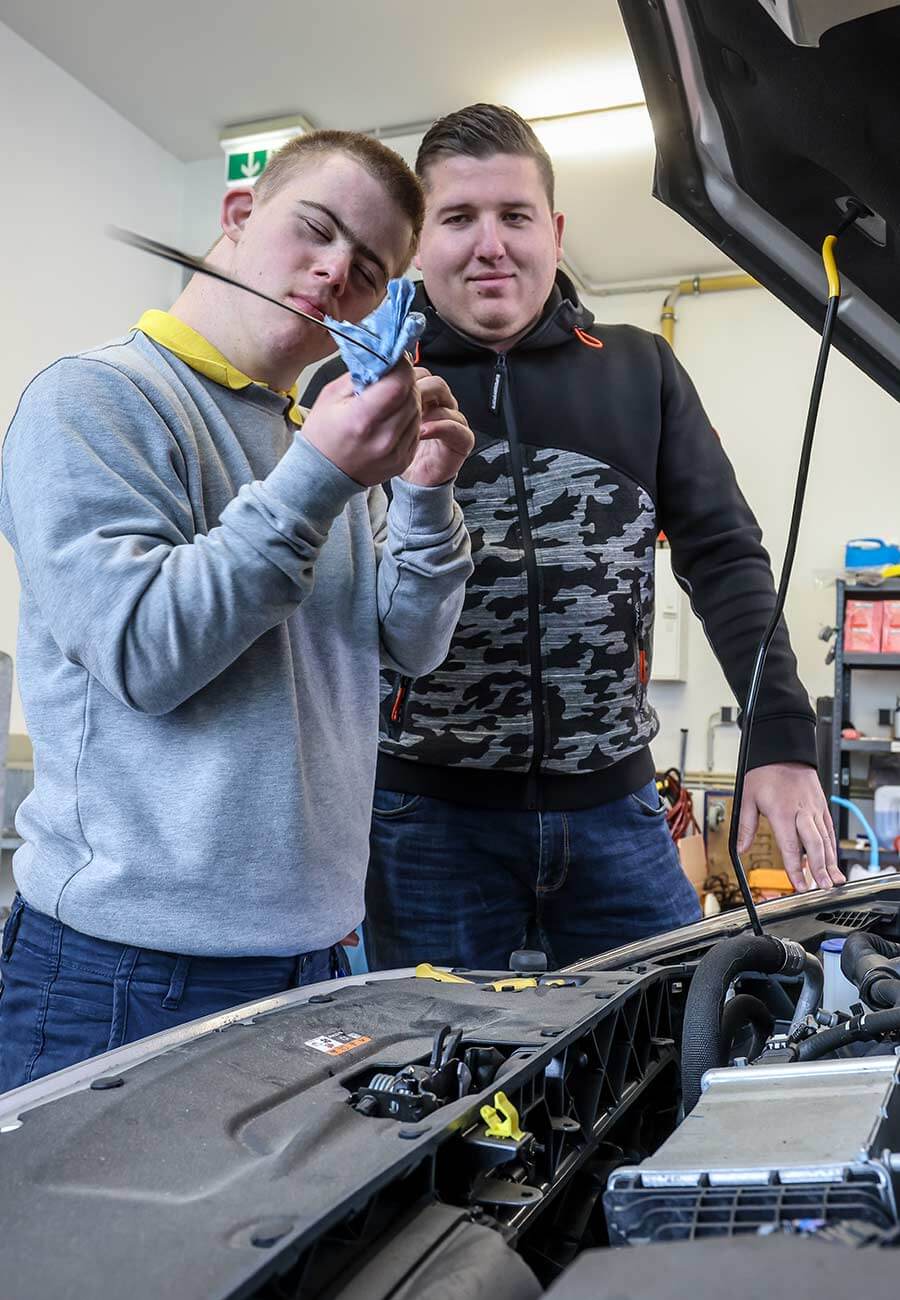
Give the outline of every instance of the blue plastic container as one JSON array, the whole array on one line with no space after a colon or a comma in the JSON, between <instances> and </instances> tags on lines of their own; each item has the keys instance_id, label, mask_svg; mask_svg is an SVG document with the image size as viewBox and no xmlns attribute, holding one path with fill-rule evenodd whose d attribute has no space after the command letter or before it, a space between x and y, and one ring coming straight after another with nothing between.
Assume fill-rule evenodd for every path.
<instances>
[{"instance_id":1,"label":"blue plastic container","mask_svg":"<svg viewBox=\"0 0 900 1300\"><path fill-rule=\"evenodd\" d=\"M881 566L900 563L900 546L888 543L878 538L859 538L848 541L845 548L845 568L849 570Z\"/></svg>"}]
</instances>

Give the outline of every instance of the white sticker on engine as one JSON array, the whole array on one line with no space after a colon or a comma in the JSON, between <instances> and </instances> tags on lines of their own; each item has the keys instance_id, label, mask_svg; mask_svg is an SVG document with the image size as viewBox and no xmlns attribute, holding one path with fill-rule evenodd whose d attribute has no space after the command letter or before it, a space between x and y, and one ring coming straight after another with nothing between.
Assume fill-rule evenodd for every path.
<instances>
[{"instance_id":1,"label":"white sticker on engine","mask_svg":"<svg viewBox=\"0 0 900 1300\"><path fill-rule=\"evenodd\" d=\"M318 1051L332 1055L339 1055L353 1050L371 1041L370 1037L343 1031L337 1031L332 1034L320 1036L312 1040L307 1040L305 1045Z\"/></svg>"}]
</instances>

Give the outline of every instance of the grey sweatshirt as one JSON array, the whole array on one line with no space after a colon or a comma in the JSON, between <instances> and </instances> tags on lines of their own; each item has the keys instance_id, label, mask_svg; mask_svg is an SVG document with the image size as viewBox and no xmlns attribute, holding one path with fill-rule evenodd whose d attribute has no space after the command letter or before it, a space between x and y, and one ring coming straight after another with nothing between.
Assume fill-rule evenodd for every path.
<instances>
[{"instance_id":1,"label":"grey sweatshirt","mask_svg":"<svg viewBox=\"0 0 900 1300\"><path fill-rule=\"evenodd\" d=\"M37 377L24 394L4 443L0 527L14 548L21 584L17 673L35 758L35 787L16 818L24 843L14 858L16 882L29 904L87 934L135 946L202 955L287 955L330 946L361 922L378 733L379 666L419 676L442 662L461 607L470 564L468 538L450 485L423 489L395 479L390 510L382 488L366 491L322 456L286 419L287 399L258 385L233 392L196 372L137 331L102 348L57 362Z\"/></svg>"}]
</instances>

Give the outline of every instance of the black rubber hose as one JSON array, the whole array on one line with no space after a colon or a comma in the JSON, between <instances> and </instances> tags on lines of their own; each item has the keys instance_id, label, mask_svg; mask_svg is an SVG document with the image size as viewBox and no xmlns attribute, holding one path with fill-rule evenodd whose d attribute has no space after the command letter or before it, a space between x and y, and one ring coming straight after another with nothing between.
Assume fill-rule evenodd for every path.
<instances>
[{"instance_id":1,"label":"black rubber hose","mask_svg":"<svg viewBox=\"0 0 900 1300\"><path fill-rule=\"evenodd\" d=\"M775 1019L780 1019L792 1022L795 1014L795 1004L781 983L777 980L771 980L766 990L767 1003Z\"/></svg>"},{"instance_id":2,"label":"black rubber hose","mask_svg":"<svg viewBox=\"0 0 900 1300\"><path fill-rule=\"evenodd\" d=\"M859 989L861 999L872 1008L890 1008L900 1004L900 970L893 963L900 961L900 944L893 943L877 935L858 930L846 939L841 955L841 970L845 977Z\"/></svg>"},{"instance_id":3,"label":"black rubber hose","mask_svg":"<svg viewBox=\"0 0 900 1300\"><path fill-rule=\"evenodd\" d=\"M804 979L799 997L791 1018L793 1025L802 1023L809 1014L813 1015L821 1008L824 985L824 970L821 962L816 956L806 953L804 963Z\"/></svg>"},{"instance_id":4,"label":"black rubber hose","mask_svg":"<svg viewBox=\"0 0 900 1300\"><path fill-rule=\"evenodd\" d=\"M798 1044L796 1048L796 1060L801 1061L817 1060L855 1042L875 1040L888 1033L900 1031L900 1008L866 1013L840 1026L822 1031Z\"/></svg>"},{"instance_id":5,"label":"black rubber hose","mask_svg":"<svg viewBox=\"0 0 900 1300\"><path fill-rule=\"evenodd\" d=\"M751 1061L761 1053L774 1025L774 1016L760 999L750 994L739 994L726 1002L722 1016L720 1039L722 1053L719 1064L727 1067L733 1054L735 1040L748 1025L752 1031L751 1041L746 1051L742 1053Z\"/></svg>"},{"instance_id":6,"label":"black rubber hose","mask_svg":"<svg viewBox=\"0 0 900 1300\"><path fill-rule=\"evenodd\" d=\"M720 1066L723 1052L722 1018L726 994L735 976L747 970L766 974L802 974L805 952L799 945L787 944L771 936L741 935L720 942L707 952L698 965L691 982L685 1010L682 1044L682 1089L685 1114L693 1109L701 1095L701 1081L705 1070Z\"/></svg>"}]
</instances>

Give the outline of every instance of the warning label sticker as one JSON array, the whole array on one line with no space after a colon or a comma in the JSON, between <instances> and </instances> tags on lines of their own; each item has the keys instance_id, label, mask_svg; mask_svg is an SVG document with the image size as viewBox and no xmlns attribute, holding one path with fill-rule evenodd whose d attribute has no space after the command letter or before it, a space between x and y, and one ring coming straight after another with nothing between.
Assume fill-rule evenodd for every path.
<instances>
[{"instance_id":1,"label":"warning label sticker","mask_svg":"<svg viewBox=\"0 0 900 1300\"><path fill-rule=\"evenodd\" d=\"M337 1031L332 1034L320 1036L312 1040L307 1040L305 1045L318 1051L331 1055L339 1055L353 1050L371 1041L370 1037L343 1031Z\"/></svg>"}]
</instances>

